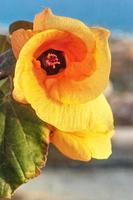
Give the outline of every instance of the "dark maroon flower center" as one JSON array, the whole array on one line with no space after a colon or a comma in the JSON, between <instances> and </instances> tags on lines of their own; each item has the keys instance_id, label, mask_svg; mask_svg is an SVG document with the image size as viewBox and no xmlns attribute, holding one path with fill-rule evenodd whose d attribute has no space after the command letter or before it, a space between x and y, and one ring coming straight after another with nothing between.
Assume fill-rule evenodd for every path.
<instances>
[{"instance_id":1,"label":"dark maroon flower center","mask_svg":"<svg viewBox=\"0 0 133 200\"><path fill-rule=\"evenodd\" d=\"M62 70L66 68L66 61L64 56L64 52L62 51L51 49L50 49L46 51L41 54L41 55L36 59L40 61L41 65L42 68L46 71L47 75L53 75L57 74L62 71Z\"/></svg>"}]
</instances>

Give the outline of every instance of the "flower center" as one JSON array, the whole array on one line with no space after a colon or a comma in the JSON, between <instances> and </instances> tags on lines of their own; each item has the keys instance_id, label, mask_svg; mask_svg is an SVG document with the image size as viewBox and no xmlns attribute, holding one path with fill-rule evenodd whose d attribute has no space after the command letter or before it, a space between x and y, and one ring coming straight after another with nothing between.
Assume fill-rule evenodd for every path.
<instances>
[{"instance_id":1,"label":"flower center","mask_svg":"<svg viewBox=\"0 0 133 200\"><path fill-rule=\"evenodd\" d=\"M46 71L47 75L54 75L60 72L64 69L66 68L66 61L64 56L64 52L62 51L51 49L50 49L46 51L41 54L41 55L36 59L40 61L41 65L42 68Z\"/></svg>"}]
</instances>

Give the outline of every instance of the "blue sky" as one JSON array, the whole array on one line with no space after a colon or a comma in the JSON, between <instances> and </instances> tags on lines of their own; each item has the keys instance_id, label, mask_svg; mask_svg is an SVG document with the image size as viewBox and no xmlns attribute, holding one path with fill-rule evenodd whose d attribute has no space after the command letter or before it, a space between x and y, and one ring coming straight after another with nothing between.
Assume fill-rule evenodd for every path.
<instances>
[{"instance_id":1,"label":"blue sky","mask_svg":"<svg viewBox=\"0 0 133 200\"><path fill-rule=\"evenodd\" d=\"M116 30L129 31L133 31L133 1L131 0L1 0L0 5L0 23L4 23L8 24L16 20L23 19L32 20L35 14L40 11L45 7L51 7L53 10L55 14L61 15L68 16L81 19L83 21L88 24L93 25L91 24L96 25L103 26Z\"/></svg>"}]
</instances>

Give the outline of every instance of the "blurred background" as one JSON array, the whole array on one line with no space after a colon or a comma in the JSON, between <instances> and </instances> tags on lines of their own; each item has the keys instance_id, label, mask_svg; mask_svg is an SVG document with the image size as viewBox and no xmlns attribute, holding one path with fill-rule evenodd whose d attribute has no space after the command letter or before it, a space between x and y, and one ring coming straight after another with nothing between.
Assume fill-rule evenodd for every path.
<instances>
[{"instance_id":1,"label":"blurred background","mask_svg":"<svg viewBox=\"0 0 133 200\"><path fill-rule=\"evenodd\" d=\"M60 0L13 0L1 0L0 5L0 32L3 33L7 32L8 26L12 21L23 19L28 20L32 20L35 14L40 11L45 7L51 7L56 15L62 15L80 19L89 25L98 26L103 26L111 30L110 45L112 56L112 62L111 81L105 93L112 107L114 115L116 128L116 133L113 139L113 154L108 160L102 161L93 160L89 163L85 163L69 160L58 152L51 145L46 168L43 171L41 175L20 188L16 193L13 199L18 200L87 200L133 200L133 194L132 190L133 182L133 1L131 0Z\"/></svg>"}]
</instances>

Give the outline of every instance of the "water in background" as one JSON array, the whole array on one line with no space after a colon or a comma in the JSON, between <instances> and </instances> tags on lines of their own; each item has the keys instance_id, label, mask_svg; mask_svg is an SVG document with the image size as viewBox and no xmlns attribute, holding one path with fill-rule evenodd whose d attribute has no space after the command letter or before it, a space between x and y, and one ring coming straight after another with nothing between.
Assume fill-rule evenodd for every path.
<instances>
[{"instance_id":1,"label":"water in background","mask_svg":"<svg viewBox=\"0 0 133 200\"><path fill-rule=\"evenodd\" d=\"M125 32L133 32L133 1L131 0L72 0L51 0L53 1L45 0L36 0L38 1L30 0L11 0L1 0L0 13L0 23L4 24L8 24L15 20L21 19L25 19L32 20L35 14L40 11L45 7L51 7L56 14L60 15L69 16L80 19L86 23L90 25L95 25L104 26L108 28L116 31Z\"/></svg>"}]
</instances>

